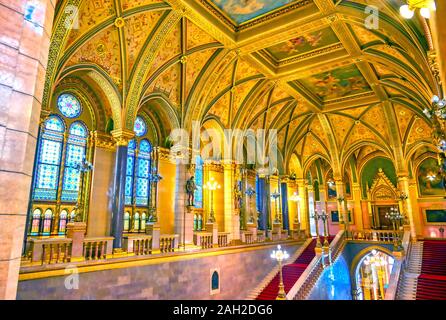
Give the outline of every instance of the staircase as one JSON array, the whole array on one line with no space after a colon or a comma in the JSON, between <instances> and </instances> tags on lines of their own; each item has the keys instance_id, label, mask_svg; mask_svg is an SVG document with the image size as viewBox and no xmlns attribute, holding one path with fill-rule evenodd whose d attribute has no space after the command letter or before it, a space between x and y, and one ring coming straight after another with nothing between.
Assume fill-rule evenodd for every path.
<instances>
[{"instance_id":1,"label":"staircase","mask_svg":"<svg viewBox=\"0 0 446 320\"><path fill-rule=\"evenodd\" d=\"M292 263L283 266L283 279L285 291L287 294L304 272L315 257L316 240L312 239L303 250L295 259L290 259ZM268 281L264 281L262 287L251 295L249 296L256 300L275 300L278 294L280 278L278 269L276 269L269 276ZM329 242L333 241L333 237L329 237Z\"/></svg>"},{"instance_id":2,"label":"staircase","mask_svg":"<svg viewBox=\"0 0 446 320\"><path fill-rule=\"evenodd\" d=\"M416 242L411 245L410 253L407 259L407 264L406 271L403 273L402 278L399 284L396 299L399 300L416 300L417 282L418 277L421 273L421 269L423 253L423 242Z\"/></svg>"},{"instance_id":3,"label":"staircase","mask_svg":"<svg viewBox=\"0 0 446 320\"><path fill-rule=\"evenodd\" d=\"M279 271L279 270L278 266L274 267L271 271L257 287L248 295L247 300L256 300L257 298L260 294L271 281L275 278ZM293 261L299 258L299 257L306 249L311 243L313 239L307 239L299 249L291 256L289 260Z\"/></svg>"},{"instance_id":4,"label":"staircase","mask_svg":"<svg viewBox=\"0 0 446 320\"><path fill-rule=\"evenodd\" d=\"M446 300L446 241L430 241L424 241L423 246L421 272L418 278L416 293L416 300Z\"/></svg>"}]
</instances>

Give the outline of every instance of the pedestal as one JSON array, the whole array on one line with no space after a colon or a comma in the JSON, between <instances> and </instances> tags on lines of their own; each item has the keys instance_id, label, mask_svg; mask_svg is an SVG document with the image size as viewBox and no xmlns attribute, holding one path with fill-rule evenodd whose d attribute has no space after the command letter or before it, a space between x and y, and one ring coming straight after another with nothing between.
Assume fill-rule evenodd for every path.
<instances>
[{"instance_id":1,"label":"pedestal","mask_svg":"<svg viewBox=\"0 0 446 320\"><path fill-rule=\"evenodd\" d=\"M230 241L235 240L235 241L240 240L240 216L238 212L236 212L236 213L232 218L232 226L231 239L229 239Z\"/></svg>"},{"instance_id":2,"label":"pedestal","mask_svg":"<svg viewBox=\"0 0 446 320\"><path fill-rule=\"evenodd\" d=\"M146 234L151 236L152 238L152 249L154 252L158 252L160 248L160 226L158 222L147 222L146 225Z\"/></svg>"},{"instance_id":3,"label":"pedestal","mask_svg":"<svg viewBox=\"0 0 446 320\"><path fill-rule=\"evenodd\" d=\"M281 235L282 227L281 223L279 223L273 222L271 233L271 240L273 241L277 241L281 240Z\"/></svg>"},{"instance_id":4,"label":"pedestal","mask_svg":"<svg viewBox=\"0 0 446 320\"><path fill-rule=\"evenodd\" d=\"M84 240L87 228L86 223L82 222L71 222L66 225L67 234L67 238L72 239L71 262L75 262L84 261L83 250Z\"/></svg>"},{"instance_id":5,"label":"pedestal","mask_svg":"<svg viewBox=\"0 0 446 320\"><path fill-rule=\"evenodd\" d=\"M292 239L293 238L295 240L299 240L301 237L300 223L293 223Z\"/></svg>"},{"instance_id":6,"label":"pedestal","mask_svg":"<svg viewBox=\"0 0 446 320\"><path fill-rule=\"evenodd\" d=\"M211 233L212 233L212 239L213 245L214 247L218 247L218 224L216 223L208 222L206 225L206 232Z\"/></svg>"},{"instance_id":7,"label":"pedestal","mask_svg":"<svg viewBox=\"0 0 446 320\"><path fill-rule=\"evenodd\" d=\"M256 242L257 242L257 225L253 223L248 223L247 226L247 230L251 232L252 232L253 236L253 241Z\"/></svg>"}]
</instances>

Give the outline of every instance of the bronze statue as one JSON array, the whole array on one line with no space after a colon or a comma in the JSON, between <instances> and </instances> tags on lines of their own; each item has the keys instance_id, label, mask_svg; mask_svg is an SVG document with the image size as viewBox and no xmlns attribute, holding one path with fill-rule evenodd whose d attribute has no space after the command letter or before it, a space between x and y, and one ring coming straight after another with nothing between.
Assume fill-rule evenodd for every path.
<instances>
[{"instance_id":1,"label":"bronze statue","mask_svg":"<svg viewBox=\"0 0 446 320\"><path fill-rule=\"evenodd\" d=\"M198 189L195 182L194 177L193 175L191 178L187 180L186 185L186 192L188 196L188 206L194 206L194 196L195 190L197 190Z\"/></svg>"},{"instance_id":2,"label":"bronze statue","mask_svg":"<svg viewBox=\"0 0 446 320\"><path fill-rule=\"evenodd\" d=\"M242 197L242 193L239 188L238 184L235 184L234 189L234 195L235 209L241 209L242 205L243 198Z\"/></svg>"}]
</instances>

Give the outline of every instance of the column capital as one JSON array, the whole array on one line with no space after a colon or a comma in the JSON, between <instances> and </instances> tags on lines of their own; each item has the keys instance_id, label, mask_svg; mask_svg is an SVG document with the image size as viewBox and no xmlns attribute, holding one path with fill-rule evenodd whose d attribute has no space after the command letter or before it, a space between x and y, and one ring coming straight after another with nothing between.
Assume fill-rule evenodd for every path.
<instances>
[{"instance_id":1,"label":"column capital","mask_svg":"<svg viewBox=\"0 0 446 320\"><path fill-rule=\"evenodd\" d=\"M96 147L112 151L116 150L115 149L115 142L113 141L113 137L109 134L104 133L104 132L95 131L91 133Z\"/></svg>"},{"instance_id":2,"label":"column capital","mask_svg":"<svg viewBox=\"0 0 446 320\"><path fill-rule=\"evenodd\" d=\"M133 131L126 129L119 129L111 131L111 134L113 138L116 142L117 147L122 146L127 146L130 140L134 138L135 134Z\"/></svg>"}]
</instances>

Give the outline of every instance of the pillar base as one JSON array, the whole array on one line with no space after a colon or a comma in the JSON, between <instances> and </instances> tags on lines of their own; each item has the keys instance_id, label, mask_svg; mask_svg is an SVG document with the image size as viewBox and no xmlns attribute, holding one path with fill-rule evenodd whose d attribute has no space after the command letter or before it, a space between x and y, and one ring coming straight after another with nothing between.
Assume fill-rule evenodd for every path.
<instances>
[{"instance_id":1,"label":"pillar base","mask_svg":"<svg viewBox=\"0 0 446 320\"><path fill-rule=\"evenodd\" d=\"M206 223L206 232L211 233L212 233L213 245L214 247L218 247L218 224L216 223L215 223L210 222Z\"/></svg>"},{"instance_id":2,"label":"pillar base","mask_svg":"<svg viewBox=\"0 0 446 320\"><path fill-rule=\"evenodd\" d=\"M146 223L146 234L152 236L152 250L155 251L159 250L160 248L160 226L158 222L150 222Z\"/></svg>"},{"instance_id":3,"label":"pillar base","mask_svg":"<svg viewBox=\"0 0 446 320\"><path fill-rule=\"evenodd\" d=\"M67 238L73 239L72 240L71 262L75 262L80 261L84 261L83 249L83 245L87 228L87 224L84 222L71 222L66 225L67 234Z\"/></svg>"},{"instance_id":4,"label":"pillar base","mask_svg":"<svg viewBox=\"0 0 446 320\"><path fill-rule=\"evenodd\" d=\"M256 224L252 223L248 223L247 226L247 230L251 232L252 232L253 236L253 241L256 242L257 242L257 228Z\"/></svg>"}]
</instances>

